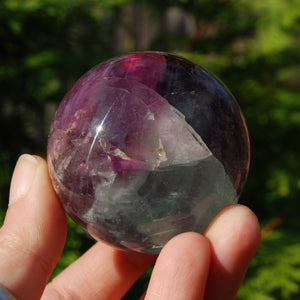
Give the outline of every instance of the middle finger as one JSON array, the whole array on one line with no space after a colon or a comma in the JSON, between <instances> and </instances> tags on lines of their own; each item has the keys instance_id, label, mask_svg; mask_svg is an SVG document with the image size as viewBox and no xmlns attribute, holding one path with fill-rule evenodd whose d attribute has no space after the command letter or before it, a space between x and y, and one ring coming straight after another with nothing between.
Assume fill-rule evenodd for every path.
<instances>
[{"instance_id":1,"label":"middle finger","mask_svg":"<svg viewBox=\"0 0 300 300\"><path fill-rule=\"evenodd\" d=\"M143 273L149 267L154 263L156 256L127 252L113 248L101 242L98 242L81 257L56 277L46 288L41 300L52 299L95 299L99 300L110 299L120 299L129 289L133 284Z\"/></svg>"}]
</instances>

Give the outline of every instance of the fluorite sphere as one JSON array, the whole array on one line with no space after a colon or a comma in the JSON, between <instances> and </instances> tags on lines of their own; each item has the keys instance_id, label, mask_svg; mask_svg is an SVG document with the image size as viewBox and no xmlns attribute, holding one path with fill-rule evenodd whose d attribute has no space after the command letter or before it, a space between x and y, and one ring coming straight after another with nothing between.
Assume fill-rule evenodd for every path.
<instances>
[{"instance_id":1,"label":"fluorite sphere","mask_svg":"<svg viewBox=\"0 0 300 300\"><path fill-rule=\"evenodd\" d=\"M246 125L240 110L233 97L223 84L210 73L201 67L181 57L161 52L138 52L117 57L100 64L81 77L64 98L58 109L52 124L48 144L48 161L50 174L54 188L67 213L96 239L101 240L120 248L148 254L158 253L168 240L180 233L188 231L202 232L217 213L228 204L237 202L247 176L249 164L249 142Z\"/></svg>"}]
</instances>

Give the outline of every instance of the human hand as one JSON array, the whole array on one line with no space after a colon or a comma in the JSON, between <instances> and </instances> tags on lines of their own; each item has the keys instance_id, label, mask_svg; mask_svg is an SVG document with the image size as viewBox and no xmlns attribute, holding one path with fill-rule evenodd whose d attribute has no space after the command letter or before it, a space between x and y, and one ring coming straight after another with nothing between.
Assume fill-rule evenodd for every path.
<instances>
[{"instance_id":1,"label":"human hand","mask_svg":"<svg viewBox=\"0 0 300 300\"><path fill-rule=\"evenodd\" d=\"M231 205L225 208L217 215L203 234L189 232L178 235L168 242L158 257L154 256L127 252L113 248L99 241L81 257L61 273L51 282L46 284L61 254L66 239L67 225L65 213L54 192L48 176L47 165L43 159L35 156L24 155L19 159L12 178L10 194L10 202L3 225L0 231L0 285L19 299L87 299L91 300L120 299L145 270L156 261L148 288L141 300L162 299L183 300L202 299L225 300L234 299L237 291L243 279L249 264L258 247L260 240L260 231L256 216L247 208L241 205Z\"/></svg>"}]
</instances>

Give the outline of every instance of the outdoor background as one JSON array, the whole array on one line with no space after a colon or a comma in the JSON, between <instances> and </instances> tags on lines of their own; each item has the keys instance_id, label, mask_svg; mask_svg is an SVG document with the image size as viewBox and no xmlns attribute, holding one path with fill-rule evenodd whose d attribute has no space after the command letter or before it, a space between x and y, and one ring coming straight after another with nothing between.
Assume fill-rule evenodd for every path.
<instances>
[{"instance_id":1,"label":"outdoor background","mask_svg":"<svg viewBox=\"0 0 300 300\"><path fill-rule=\"evenodd\" d=\"M237 299L253 300L300 299L300 88L300 0L149 0L139 1L117 0L0 0L0 226L3 221L7 204L10 178L16 161L19 155L26 152L45 156L49 126L57 105L75 81L90 68L104 60L123 53L138 50L159 50L180 54L203 66L217 75L232 91L241 107L248 125L251 142L251 166L248 181L240 202L249 206L259 217L262 231L262 243L250 267ZM70 221L70 229L65 250L55 272L59 272L94 243L80 228ZM150 270L124 299L138 299L138 295L146 285Z\"/></svg>"}]
</instances>

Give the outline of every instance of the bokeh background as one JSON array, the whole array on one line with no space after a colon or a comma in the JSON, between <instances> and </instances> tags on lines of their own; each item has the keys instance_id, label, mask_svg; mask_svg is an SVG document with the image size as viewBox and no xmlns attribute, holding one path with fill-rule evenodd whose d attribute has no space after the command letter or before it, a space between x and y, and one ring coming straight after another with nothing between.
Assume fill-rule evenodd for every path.
<instances>
[{"instance_id":1,"label":"bokeh background","mask_svg":"<svg viewBox=\"0 0 300 300\"><path fill-rule=\"evenodd\" d=\"M66 92L79 77L93 66L109 58L127 52L139 50L155 50L166 51L182 55L215 73L229 88L238 100L247 122L251 139L252 159L248 182L240 201L250 207L259 217L262 233L262 243L251 265L237 298L247 300L300 299L300 93L300 0L141 0L0 0L0 226L3 221L7 204L10 178L18 155L27 152L46 156L48 130L56 108ZM95 242L69 219L70 228L66 247L55 271L56 275ZM151 271L150 269L123 299L137 299L146 284Z\"/></svg>"}]
</instances>

